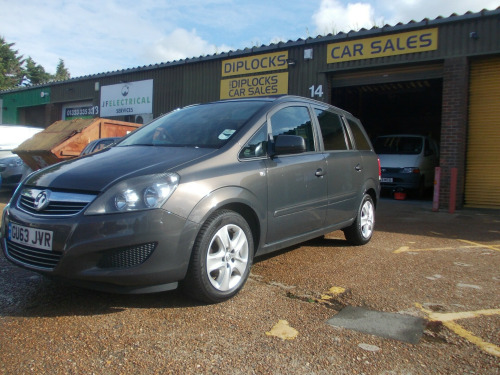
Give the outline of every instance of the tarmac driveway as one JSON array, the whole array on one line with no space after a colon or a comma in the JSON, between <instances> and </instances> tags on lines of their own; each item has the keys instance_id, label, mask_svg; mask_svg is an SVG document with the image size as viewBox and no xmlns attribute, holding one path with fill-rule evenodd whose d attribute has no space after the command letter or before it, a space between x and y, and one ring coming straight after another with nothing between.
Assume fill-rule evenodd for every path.
<instances>
[{"instance_id":1,"label":"tarmac driveway","mask_svg":"<svg viewBox=\"0 0 500 375\"><path fill-rule=\"evenodd\" d=\"M361 247L348 246L339 232L257 259L249 282L235 299L216 305L201 305L176 291L149 295L114 295L90 291L51 281L31 272L16 267L0 257L0 373L105 374L205 374L209 373L260 374L500 374L500 211L462 210L453 214L431 211L431 202L397 201L388 198L381 200L377 213L376 231L371 243ZM416 344L328 324L329 320L348 307L423 319L422 335ZM0 212L8 197L4 193L0 198Z\"/></svg>"}]
</instances>

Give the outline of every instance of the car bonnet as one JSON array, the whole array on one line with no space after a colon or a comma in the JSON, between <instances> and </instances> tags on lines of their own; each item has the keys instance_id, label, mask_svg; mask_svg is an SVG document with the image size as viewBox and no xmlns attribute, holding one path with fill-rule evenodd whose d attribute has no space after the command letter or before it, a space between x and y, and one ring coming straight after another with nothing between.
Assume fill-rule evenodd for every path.
<instances>
[{"instance_id":1,"label":"car bonnet","mask_svg":"<svg viewBox=\"0 0 500 375\"><path fill-rule=\"evenodd\" d=\"M143 175L169 172L175 172L179 166L207 155L214 152L215 149L186 148L141 146L131 146L127 147L113 147L94 154L53 165L35 173L28 178L24 184L28 186L35 186L56 189L102 192L109 186L128 177L133 177Z\"/></svg>"}]
</instances>

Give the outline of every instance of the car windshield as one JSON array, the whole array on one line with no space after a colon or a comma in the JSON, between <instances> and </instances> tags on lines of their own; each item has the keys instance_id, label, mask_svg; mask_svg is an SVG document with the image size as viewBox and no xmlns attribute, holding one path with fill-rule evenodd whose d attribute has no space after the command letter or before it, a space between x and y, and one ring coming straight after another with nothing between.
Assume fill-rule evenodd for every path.
<instances>
[{"instance_id":1,"label":"car windshield","mask_svg":"<svg viewBox=\"0 0 500 375\"><path fill-rule=\"evenodd\" d=\"M394 154L415 155L420 154L422 150L423 144L423 140L421 137L397 136L392 137L379 137L375 140L374 144L374 148L377 154Z\"/></svg>"},{"instance_id":2,"label":"car windshield","mask_svg":"<svg viewBox=\"0 0 500 375\"><path fill-rule=\"evenodd\" d=\"M262 107L267 103L264 101L237 101L233 102L222 102L191 106L172 112L142 127L118 144L118 147L138 145L157 146L182 147L220 148Z\"/></svg>"}]
</instances>

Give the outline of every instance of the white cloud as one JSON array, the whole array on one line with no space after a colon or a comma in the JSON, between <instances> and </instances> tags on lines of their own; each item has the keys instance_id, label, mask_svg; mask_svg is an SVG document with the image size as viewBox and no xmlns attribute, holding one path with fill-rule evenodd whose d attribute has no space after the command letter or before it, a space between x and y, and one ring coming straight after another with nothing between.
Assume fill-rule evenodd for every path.
<instances>
[{"instance_id":1,"label":"white cloud","mask_svg":"<svg viewBox=\"0 0 500 375\"><path fill-rule=\"evenodd\" d=\"M369 29L375 26L394 25L398 23L407 23L412 20L420 21L426 18L434 19L440 16L447 18L453 13L461 15L469 11L478 12L483 9L494 10L500 5L497 0L402 0L398 1L390 0L362 0L354 3L347 0L321 0L320 6L313 16L313 22L318 32L322 35L330 33L346 32L363 28Z\"/></svg>"},{"instance_id":2,"label":"white cloud","mask_svg":"<svg viewBox=\"0 0 500 375\"><path fill-rule=\"evenodd\" d=\"M399 1L389 0L378 0L377 5L377 11L385 14L386 24L393 25L399 22L403 23L407 23L412 20L420 21L426 18L430 19L434 19L440 16L447 18L453 13L462 15L469 11L474 12L478 12L483 9L494 10L500 5L497 0L455 0L451 1L445 0L403 0Z\"/></svg>"},{"instance_id":3,"label":"white cloud","mask_svg":"<svg viewBox=\"0 0 500 375\"><path fill-rule=\"evenodd\" d=\"M341 32L347 32L351 30L358 30L362 28L370 29L374 26L378 26L375 16L375 11L371 4L359 2L343 4L340 0L322 0L319 10L313 16L313 20L318 33L322 35L330 33L335 34Z\"/></svg>"},{"instance_id":4,"label":"white cloud","mask_svg":"<svg viewBox=\"0 0 500 375\"><path fill-rule=\"evenodd\" d=\"M176 28L170 33L162 37L147 49L146 55L151 57L153 60L161 62L179 60L192 57L196 57L204 55L210 55L226 51L231 48L225 45L220 46L216 46L199 37L195 29L189 31L182 28Z\"/></svg>"}]
</instances>

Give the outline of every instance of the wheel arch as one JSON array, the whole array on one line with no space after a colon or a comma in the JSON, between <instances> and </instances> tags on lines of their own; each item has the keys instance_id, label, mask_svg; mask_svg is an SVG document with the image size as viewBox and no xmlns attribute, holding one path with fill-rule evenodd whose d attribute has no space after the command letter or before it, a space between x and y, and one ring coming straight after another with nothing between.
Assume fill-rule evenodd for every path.
<instances>
[{"instance_id":1,"label":"wheel arch","mask_svg":"<svg viewBox=\"0 0 500 375\"><path fill-rule=\"evenodd\" d=\"M261 235L261 231L260 222L256 213L251 207L245 204L238 202L233 202L218 208L221 209L227 209L235 212L241 215L246 221L250 227L252 234L254 244L254 248L253 250L255 255L258 248L260 241Z\"/></svg>"},{"instance_id":2,"label":"wheel arch","mask_svg":"<svg viewBox=\"0 0 500 375\"><path fill-rule=\"evenodd\" d=\"M364 190L363 197L365 193L366 194L370 194L376 209L379 200L381 187L380 186L380 182L371 178L365 182L363 192Z\"/></svg>"},{"instance_id":3,"label":"wheel arch","mask_svg":"<svg viewBox=\"0 0 500 375\"><path fill-rule=\"evenodd\" d=\"M378 200L377 194L374 188L370 188L365 191L365 194L369 194L371 197L375 206L377 208Z\"/></svg>"},{"instance_id":4,"label":"wheel arch","mask_svg":"<svg viewBox=\"0 0 500 375\"><path fill-rule=\"evenodd\" d=\"M249 191L240 187L227 187L214 191L206 196L197 204L189 215L188 220L198 223L201 230L203 224L214 212L225 209L231 210L242 216L248 223L252 232L254 243L254 255L260 245L260 241L262 237L265 226L266 203L259 199Z\"/></svg>"}]
</instances>

